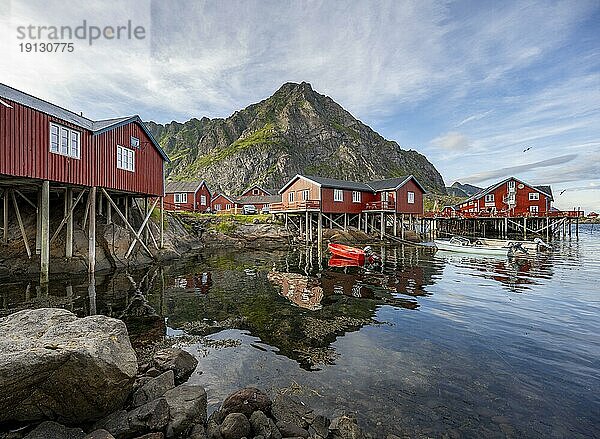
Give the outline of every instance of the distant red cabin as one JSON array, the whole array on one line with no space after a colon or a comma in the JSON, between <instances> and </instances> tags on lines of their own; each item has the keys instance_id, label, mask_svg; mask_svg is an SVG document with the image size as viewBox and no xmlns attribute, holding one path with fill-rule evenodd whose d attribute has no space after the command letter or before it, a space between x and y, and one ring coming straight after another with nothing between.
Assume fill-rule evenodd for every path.
<instances>
[{"instance_id":1,"label":"distant red cabin","mask_svg":"<svg viewBox=\"0 0 600 439\"><path fill-rule=\"evenodd\" d=\"M514 177L510 177L496 184L492 185L469 198L455 207L462 213L479 213L521 215L528 215L535 216L545 214L551 210L553 198L552 191L550 186L534 186Z\"/></svg>"},{"instance_id":2,"label":"distant red cabin","mask_svg":"<svg viewBox=\"0 0 600 439\"><path fill-rule=\"evenodd\" d=\"M218 213L237 213L237 209L238 207L235 202L233 198L228 196L224 194L215 195L211 201L211 208L213 212Z\"/></svg>"},{"instance_id":3,"label":"distant red cabin","mask_svg":"<svg viewBox=\"0 0 600 439\"><path fill-rule=\"evenodd\" d=\"M281 203L272 205L272 211L288 212L302 210L320 211L324 213L340 213L357 214L366 211L379 211L394 212L402 214L423 215L423 197L425 190L413 175L364 183L311 176L297 175L286 184L280 191L282 198Z\"/></svg>"},{"instance_id":4,"label":"distant red cabin","mask_svg":"<svg viewBox=\"0 0 600 439\"><path fill-rule=\"evenodd\" d=\"M167 182L165 185L165 207L169 210L181 211L198 212L203 213L211 210L211 193L205 181L198 182Z\"/></svg>"},{"instance_id":5,"label":"distant red cabin","mask_svg":"<svg viewBox=\"0 0 600 439\"><path fill-rule=\"evenodd\" d=\"M140 118L136 116L94 121L0 83L0 176L33 179L82 186L94 186L130 194L146 196L164 196L164 163L168 158Z\"/></svg>"}]
</instances>

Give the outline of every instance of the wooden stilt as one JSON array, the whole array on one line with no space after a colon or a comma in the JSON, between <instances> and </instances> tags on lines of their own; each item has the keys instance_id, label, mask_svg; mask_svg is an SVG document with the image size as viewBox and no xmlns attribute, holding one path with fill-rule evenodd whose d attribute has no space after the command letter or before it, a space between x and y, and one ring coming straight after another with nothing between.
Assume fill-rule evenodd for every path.
<instances>
[{"instance_id":1,"label":"wooden stilt","mask_svg":"<svg viewBox=\"0 0 600 439\"><path fill-rule=\"evenodd\" d=\"M50 245L49 214L49 187L50 183L48 180L44 180L42 184L41 197L41 203L38 209L40 213L41 226L40 231L41 235L40 280L42 284L49 282L49 267Z\"/></svg>"},{"instance_id":2,"label":"wooden stilt","mask_svg":"<svg viewBox=\"0 0 600 439\"><path fill-rule=\"evenodd\" d=\"M22 236L25 246L27 254L30 259L32 256L27 237L18 205L14 192L11 189L10 193L13 203L13 205Z\"/></svg>"},{"instance_id":3,"label":"wooden stilt","mask_svg":"<svg viewBox=\"0 0 600 439\"><path fill-rule=\"evenodd\" d=\"M41 224L42 226L41 210L42 188L37 191L37 206L35 206L36 212L36 229L35 248L35 252L37 255L41 254L41 248L42 244L41 235ZM14 191L18 194L21 193L18 191Z\"/></svg>"},{"instance_id":4,"label":"wooden stilt","mask_svg":"<svg viewBox=\"0 0 600 439\"><path fill-rule=\"evenodd\" d=\"M147 224L153 210L156 206L159 200L158 198L157 198L149 211L146 209L145 217L139 230L136 234L136 236L140 237L144 231L148 232L149 230ZM135 239L131 244L125 256L126 260L129 257L134 248L137 241ZM142 211L134 198L134 202L141 214ZM154 243L156 248L159 249L155 241Z\"/></svg>"},{"instance_id":5,"label":"wooden stilt","mask_svg":"<svg viewBox=\"0 0 600 439\"><path fill-rule=\"evenodd\" d=\"M385 213L382 211L380 215L380 239L383 239L385 232Z\"/></svg>"},{"instance_id":6,"label":"wooden stilt","mask_svg":"<svg viewBox=\"0 0 600 439\"><path fill-rule=\"evenodd\" d=\"M54 241L58 236L61 231L63 226L68 223L69 220L73 220L74 211L77 205L87 190L82 190L75 200L66 216L65 216L56 230L50 239L50 243L54 242ZM88 215L89 207L89 198L86 206L85 215ZM84 228L87 221L84 217ZM72 191L71 193L71 200L72 198Z\"/></svg>"},{"instance_id":7,"label":"wooden stilt","mask_svg":"<svg viewBox=\"0 0 600 439\"><path fill-rule=\"evenodd\" d=\"M73 188L67 188L65 193L66 201L65 208L66 206L66 214L67 218L66 231L65 257L69 259L73 256L73 214L72 216L73 208Z\"/></svg>"},{"instance_id":8,"label":"wooden stilt","mask_svg":"<svg viewBox=\"0 0 600 439\"><path fill-rule=\"evenodd\" d=\"M106 224L108 225L112 224L112 206L107 200L106 211Z\"/></svg>"},{"instance_id":9,"label":"wooden stilt","mask_svg":"<svg viewBox=\"0 0 600 439\"><path fill-rule=\"evenodd\" d=\"M397 236L397 214L398 213L394 212L393 217L393 232L394 236Z\"/></svg>"},{"instance_id":10,"label":"wooden stilt","mask_svg":"<svg viewBox=\"0 0 600 439\"><path fill-rule=\"evenodd\" d=\"M144 235L144 240L146 244L148 244L149 234L149 229L150 228L146 227ZM148 198L146 197L144 197L144 215L148 213ZM156 206L156 203L153 205Z\"/></svg>"},{"instance_id":11,"label":"wooden stilt","mask_svg":"<svg viewBox=\"0 0 600 439\"><path fill-rule=\"evenodd\" d=\"M88 271L91 275L95 272L96 254L96 209L96 197L97 187L91 187L89 192L90 206L89 212L89 216L88 237Z\"/></svg>"},{"instance_id":12,"label":"wooden stilt","mask_svg":"<svg viewBox=\"0 0 600 439\"><path fill-rule=\"evenodd\" d=\"M308 243L309 241L309 231L308 231L310 226L309 221L309 213L307 210L305 213L305 242Z\"/></svg>"},{"instance_id":13,"label":"wooden stilt","mask_svg":"<svg viewBox=\"0 0 600 439\"><path fill-rule=\"evenodd\" d=\"M319 249L321 249L323 244L323 219L322 214L319 210L318 215L318 243Z\"/></svg>"},{"instance_id":14,"label":"wooden stilt","mask_svg":"<svg viewBox=\"0 0 600 439\"><path fill-rule=\"evenodd\" d=\"M120 211L112 199L103 187L101 190L104 195L110 203L119 217L123 220L126 227L134 234L135 238L151 257L154 257L151 252L131 225L126 219L124 214Z\"/></svg>"},{"instance_id":15,"label":"wooden stilt","mask_svg":"<svg viewBox=\"0 0 600 439\"><path fill-rule=\"evenodd\" d=\"M347 213L344 213L344 225L343 230L346 231L347 231L348 222Z\"/></svg>"},{"instance_id":16,"label":"wooden stilt","mask_svg":"<svg viewBox=\"0 0 600 439\"><path fill-rule=\"evenodd\" d=\"M161 197L160 200L160 249L164 249L164 197Z\"/></svg>"},{"instance_id":17,"label":"wooden stilt","mask_svg":"<svg viewBox=\"0 0 600 439\"><path fill-rule=\"evenodd\" d=\"M3 197L3 242L5 245L8 244L8 233L9 213L9 202L8 204L9 191L7 188L4 192Z\"/></svg>"}]
</instances>

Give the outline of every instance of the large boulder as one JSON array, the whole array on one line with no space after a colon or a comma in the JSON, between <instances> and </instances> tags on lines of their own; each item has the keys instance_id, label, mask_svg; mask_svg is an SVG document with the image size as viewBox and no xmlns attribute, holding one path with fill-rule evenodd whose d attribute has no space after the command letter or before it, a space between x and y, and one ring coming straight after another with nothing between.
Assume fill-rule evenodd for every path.
<instances>
[{"instance_id":1,"label":"large boulder","mask_svg":"<svg viewBox=\"0 0 600 439\"><path fill-rule=\"evenodd\" d=\"M182 384L189 378L196 368L198 364L198 360L193 356L184 350L177 348L167 348L156 352L153 358L152 363L153 368L161 372L172 370L174 373L175 384Z\"/></svg>"},{"instance_id":2,"label":"large boulder","mask_svg":"<svg viewBox=\"0 0 600 439\"><path fill-rule=\"evenodd\" d=\"M137 359L130 343L126 327L122 321L104 316L93 316L81 318L64 309L37 309L18 312L0 320L0 421L32 421L50 418L66 424L79 424L101 418L121 408L129 395L137 372Z\"/></svg>"},{"instance_id":3,"label":"large boulder","mask_svg":"<svg viewBox=\"0 0 600 439\"><path fill-rule=\"evenodd\" d=\"M133 395L132 400L132 407L138 407L164 395L165 392L174 388L174 374L172 370L170 370L157 377L148 379Z\"/></svg>"}]
</instances>

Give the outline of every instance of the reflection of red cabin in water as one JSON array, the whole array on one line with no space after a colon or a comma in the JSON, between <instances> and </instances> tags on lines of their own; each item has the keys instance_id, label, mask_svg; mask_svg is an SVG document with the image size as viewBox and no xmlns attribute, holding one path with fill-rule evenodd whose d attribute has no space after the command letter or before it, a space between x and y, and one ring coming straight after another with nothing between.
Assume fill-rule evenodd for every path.
<instances>
[{"instance_id":1,"label":"reflection of red cabin in water","mask_svg":"<svg viewBox=\"0 0 600 439\"><path fill-rule=\"evenodd\" d=\"M210 210L211 193L204 180L199 182L167 182L165 185L165 204L167 209L172 210L179 210L195 212L205 212Z\"/></svg>"},{"instance_id":2,"label":"reflection of red cabin in water","mask_svg":"<svg viewBox=\"0 0 600 439\"><path fill-rule=\"evenodd\" d=\"M466 212L487 212L491 214L502 213L508 213L512 215L530 215L535 216L539 214L544 214L550 211L553 198L552 191L550 186L534 186L524 182L514 177L510 177L502 181L486 188L456 206L461 213Z\"/></svg>"},{"instance_id":3,"label":"reflection of red cabin in water","mask_svg":"<svg viewBox=\"0 0 600 439\"><path fill-rule=\"evenodd\" d=\"M203 294L207 294L212 286L212 280L210 272L204 272L202 273L174 278L173 284L176 288L180 288L186 290L192 290L195 292L199 292Z\"/></svg>"}]
</instances>

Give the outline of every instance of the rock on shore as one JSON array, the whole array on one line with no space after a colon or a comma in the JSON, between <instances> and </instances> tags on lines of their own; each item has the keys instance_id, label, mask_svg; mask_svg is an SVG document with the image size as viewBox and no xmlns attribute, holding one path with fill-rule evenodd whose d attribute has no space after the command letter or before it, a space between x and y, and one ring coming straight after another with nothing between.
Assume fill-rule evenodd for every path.
<instances>
[{"instance_id":1,"label":"rock on shore","mask_svg":"<svg viewBox=\"0 0 600 439\"><path fill-rule=\"evenodd\" d=\"M122 321L104 316L92 316L81 319L69 311L61 309L37 309L18 312L0 320L0 422L11 421L28 421L50 419L73 425L97 419L121 407L129 395L137 372L137 359L128 337L126 326Z\"/></svg>"}]
</instances>

